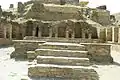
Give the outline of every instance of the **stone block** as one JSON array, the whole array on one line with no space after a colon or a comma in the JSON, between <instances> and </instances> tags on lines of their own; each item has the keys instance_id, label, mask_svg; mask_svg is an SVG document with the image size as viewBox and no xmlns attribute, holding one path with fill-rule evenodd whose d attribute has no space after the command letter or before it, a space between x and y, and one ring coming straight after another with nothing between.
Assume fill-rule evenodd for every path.
<instances>
[{"instance_id":1,"label":"stone block","mask_svg":"<svg viewBox=\"0 0 120 80\"><path fill-rule=\"evenodd\" d=\"M64 65L71 65L76 66L74 65L79 66L89 66L90 64L89 59L87 58L80 58L66 57L60 57L46 56L38 56L37 59L37 63L40 64L51 64Z\"/></svg>"}]
</instances>

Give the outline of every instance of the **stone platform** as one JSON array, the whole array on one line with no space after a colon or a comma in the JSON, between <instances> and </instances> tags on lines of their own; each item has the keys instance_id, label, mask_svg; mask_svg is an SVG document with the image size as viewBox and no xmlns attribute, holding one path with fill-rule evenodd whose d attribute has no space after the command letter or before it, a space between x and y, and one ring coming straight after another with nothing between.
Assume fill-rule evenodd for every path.
<instances>
[{"instance_id":1,"label":"stone platform","mask_svg":"<svg viewBox=\"0 0 120 80\"><path fill-rule=\"evenodd\" d=\"M80 67L70 66L65 66L51 65L46 65L42 64L44 65L40 64L41 65L37 64L39 65L33 65L28 68L28 73L29 77L38 77L36 78L40 77L39 78L43 77L48 78L62 78L62 80L99 80L99 78L97 72L90 68L86 68L81 66L82 67L78 66ZM58 80L60 79L55 79Z\"/></svg>"}]
</instances>

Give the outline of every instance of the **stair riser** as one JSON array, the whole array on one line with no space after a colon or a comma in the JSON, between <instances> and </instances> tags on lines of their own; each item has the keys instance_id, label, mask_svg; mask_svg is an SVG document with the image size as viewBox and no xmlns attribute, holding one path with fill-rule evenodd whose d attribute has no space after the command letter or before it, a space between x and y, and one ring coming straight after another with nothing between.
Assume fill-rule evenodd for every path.
<instances>
[{"instance_id":1,"label":"stair riser","mask_svg":"<svg viewBox=\"0 0 120 80\"><path fill-rule=\"evenodd\" d=\"M86 58L89 56L87 54L89 53L79 52L69 52L65 51L67 52L63 51L59 51L45 50L38 50L40 51L36 51L36 56L50 56L63 57L73 57Z\"/></svg>"},{"instance_id":2,"label":"stair riser","mask_svg":"<svg viewBox=\"0 0 120 80\"><path fill-rule=\"evenodd\" d=\"M77 60L73 59L75 60L71 59L58 59L48 58L42 59L44 58L37 58L37 63L40 64L53 64L62 65L66 65L79 66L89 66L90 65L89 60Z\"/></svg>"},{"instance_id":3,"label":"stair riser","mask_svg":"<svg viewBox=\"0 0 120 80\"><path fill-rule=\"evenodd\" d=\"M76 50L85 51L86 50L85 46L69 46L65 45L67 46L63 45L40 45L39 48L42 49L40 48L45 49L50 49L63 50Z\"/></svg>"}]
</instances>

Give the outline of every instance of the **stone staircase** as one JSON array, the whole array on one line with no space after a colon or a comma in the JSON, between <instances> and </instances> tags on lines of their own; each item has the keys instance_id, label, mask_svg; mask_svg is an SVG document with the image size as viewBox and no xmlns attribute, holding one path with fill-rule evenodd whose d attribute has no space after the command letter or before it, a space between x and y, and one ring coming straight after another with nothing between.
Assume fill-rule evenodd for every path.
<instances>
[{"instance_id":1,"label":"stone staircase","mask_svg":"<svg viewBox=\"0 0 120 80\"><path fill-rule=\"evenodd\" d=\"M99 80L98 75L94 69L92 69L89 67L91 64L88 57L88 52L85 47L86 46L78 44L70 43L63 43L51 42L47 42L43 44L39 44L39 48L34 51L28 51L27 54L28 59L35 59L34 62L35 60L34 64L30 65L28 71L28 75L31 77L36 77L45 78L49 80L81 80Z\"/></svg>"}]
</instances>

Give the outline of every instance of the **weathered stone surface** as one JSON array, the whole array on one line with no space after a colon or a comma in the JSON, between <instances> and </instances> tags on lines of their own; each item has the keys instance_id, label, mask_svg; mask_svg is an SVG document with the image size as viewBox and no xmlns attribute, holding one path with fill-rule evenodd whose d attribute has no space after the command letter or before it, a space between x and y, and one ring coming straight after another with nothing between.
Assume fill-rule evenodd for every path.
<instances>
[{"instance_id":1,"label":"weathered stone surface","mask_svg":"<svg viewBox=\"0 0 120 80\"><path fill-rule=\"evenodd\" d=\"M56 42L46 42L48 43L40 44L39 46L40 50L41 48L44 49L49 49L62 50L76 50L85 51L86 49L84 45L77 44L73 43L62 43L58 42L60 43Z\"/></svg>"},{"instance_id":2,"label":"weathered stone surface","mask_svg":"<svg viewBox=\"0 0 120 80\"><path fill-rule=\"evenodd\" d=\"M36 58L38 64L50 64L63 65L67 65L80 66L89 66L90 64L89 59L87 58L81 58L67 57L59 57L45 56L37 56L37 60Z\"/></svg>"},{"instance_id":3,"label":"weathered stone surface","mask_svg":"<svg viewBox=\"0 0 120 80\"><path fill-rule=\"evenodd\" d=\"M91 61L101 62L102 63L112 63L113 61L113 59L110 53L111 53L111 45L103 43L82 43L80 44L85 45L89 53L89 57Z\"/></svg>"},{"instance_id":4,"label":"weathered stone surface","mask_svg":"<svg viewBox=\"0 0 120 80\"><path fill-rule=\"evenodd\" d=\"M80 51L66 50L59 50L45 49L36 49L35 52L37 53L32 55L36 55L37 58L37 55L42 56L52 56L61 57L59 56L64 57L79 57L84 58L88 57L88 51Z\"/></svg>"},{"instance_id":5,"label":"weathered stone surface","mask_svg":"<svg viewBox=\"0 0 120 80\"><path fill-rule=\"evenodd\" d=\"M46 66L34 65L36 66L29 67L28 71L28 75L31 77L41 77L52 78L50 77L55 78L63 78L63 80L65 79L66 80L99 80L98 74L93 69L81 68L71 68L72 66L71 67L55 66L54 65L52 66L53 65Z\"/></svg>"}]
</instances>

